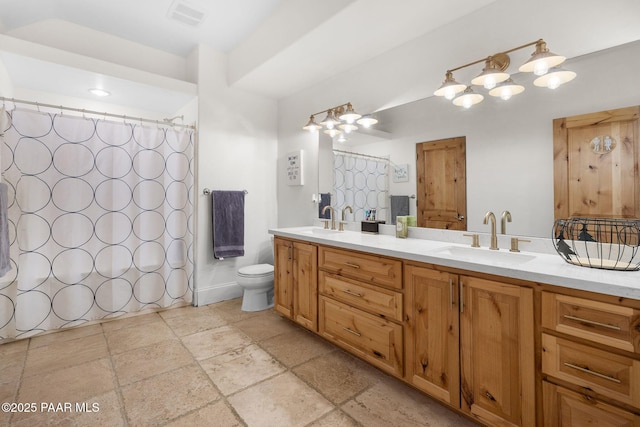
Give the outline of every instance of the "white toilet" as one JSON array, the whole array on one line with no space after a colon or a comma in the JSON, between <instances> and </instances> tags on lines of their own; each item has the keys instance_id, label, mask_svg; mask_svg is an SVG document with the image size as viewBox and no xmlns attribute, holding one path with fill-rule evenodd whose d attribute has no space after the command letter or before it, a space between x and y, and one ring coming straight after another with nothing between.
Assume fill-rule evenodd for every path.
<instances>
[{"instance_id":1,"label":"white toilet","mask_svg":"<svg viewBox=\"0 0 640 427\"><path fill-rule=\"evenodd\" d=\"M237 273L237 282L244 290L241 311L258 311L272 308L274 304L274 267L270 264L257 264L240 268Z\"/></svg>"}]
</instances>

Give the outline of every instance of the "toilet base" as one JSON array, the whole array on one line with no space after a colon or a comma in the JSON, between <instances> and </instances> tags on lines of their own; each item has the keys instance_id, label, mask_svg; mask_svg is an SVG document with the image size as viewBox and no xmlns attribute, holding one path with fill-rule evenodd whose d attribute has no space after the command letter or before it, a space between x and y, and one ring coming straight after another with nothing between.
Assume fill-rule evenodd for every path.
<instances>
[{"instance_id":1,"label":"toilet base","mask_svg":"<svg viewBox=\"0 0 640 427\"><path fill-rule=\"evenodd\" d=\"M247 312L260 311L273 308L274 304L274 289L272 287L267 289L245 289L244 291L241 310Z\"/></svg>"}]
</instances>

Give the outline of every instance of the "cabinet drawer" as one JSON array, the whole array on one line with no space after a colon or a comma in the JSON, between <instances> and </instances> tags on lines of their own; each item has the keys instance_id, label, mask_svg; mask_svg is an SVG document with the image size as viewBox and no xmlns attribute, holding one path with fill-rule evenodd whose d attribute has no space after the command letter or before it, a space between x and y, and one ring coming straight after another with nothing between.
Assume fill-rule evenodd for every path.
<instances>
[{"instance_id":1,"label":"cabinet drawer","mask_svg":"<svg viewBox=\"0 0 640 427\"><path fill-rule=\"evenodd\" d=\"M550 427L568 427L601 426L636 427L640 426L640 417L624 410L601 402L597 400L544 381L543 385L544 425Z\"/></svg>"},{"instance_id":2,"label":"cabinet drawer","mask_svg":"<svg viewBox=\"0 0 640 427\"><path fill-rule=\"evenodd\" d=\"M322 271L319 272L319 282L320 292L337 300L362 309L382 317L398 321L402 321L402 294L388 289L367 285L358 281Z\"/></svg>"},{"instance_id":3,"label":"cabinet drawer","mask_svg":"<svg viewBox=\"0 0 640 427\"><path fill-rule=\"evenodd\" d=\"M399 325L361 311L323 296L320 296L320 314L319 331L322 336L341 346L383 370L397 376L402 377L403 373L402 362L402 350L403 346L402 327Z\"/></svg>"},{"instance_id":4,"label":"cabinet drawer","mask_svg":"<svg viewBox=\"0 0 640 427\"><path fill-rule=\"evenodd\" d=\"M631 352L640 353L640 311L627 307L557 294L549 292L542 292L542 326L546 328L603 344Z\"/></svg>"},{"instance_id":5,"label":"cabinet drawer","mask_svg":"<svg viewBox=\"0 0 640 427\"><path fill-rule=\"evenodd\" d=\"M402 264L400 260L395 260L380 256L362 254L333 248L319 247L319 267L324 269L330 272L365 281L373 284L385 286L398 289L402 289Z\"/></svg>"},{"instance_id":6,"label":"cabinet drawer","mask_svg":"<svg viewBox=\"0 0 640 427\"><path fill-rule=\"evenodd\" d=\"M588 388L599 394L633 406L640 408L640 362L636 360L546 334L543 334L542 341L543 348L542 355L542 369L544 373L580 386Z\"/></svg>"}]
</instances>

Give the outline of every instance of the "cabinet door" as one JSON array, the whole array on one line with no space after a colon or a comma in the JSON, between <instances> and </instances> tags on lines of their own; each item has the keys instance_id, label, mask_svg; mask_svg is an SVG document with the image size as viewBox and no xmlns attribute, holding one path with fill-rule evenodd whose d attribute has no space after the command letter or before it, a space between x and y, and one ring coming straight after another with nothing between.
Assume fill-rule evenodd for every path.
<instances>
[{"instance_id":1,"label":"cabinet door","mask_svg":"<svg viewBox=\"0 0 640 427\"><path fill-rule=\"evenodd\" d=\"M545 381L543 385L544 407L544 426L553 427L578 427L589 426L612 427L640 427L640 417L631 413L601 402L589 396L576 393Z\"/></svg>"},{"instance_id":2,"label":"cabinet door","mask_svg":"<svg viewBox=\"0 0 640 427\"><path fill-rule=\"evenodd\" d=\"M533 289L465 276L460 277L461 383L461 408L487 424L496 425L531 426L535 425L534 340Z\"/></svg>"},{"instance_id":3,"label":"cabinet door","mask_svg":"<svg viewBox=\"0 0 640 427\"><path fill-rule=\"evenodd\" d=\"M275 261L274 274L274 306L276 311L289 318L293 319L293 283L292 264L293 256L293 242L277 237L274 240L274 257Z\"/></svg>"},{"instance_id":4,"label":"cabinet door","mask_svg":"<svg viewBox=\"0 0 640 427\"><path fill-rule=\"evenodd\" d=\"M406 333L406 352L407 380L416 387L441 400L455 407L460 407L459 353L458 279L457 275L441 272L426 268L411 266L406 266L405 271L405 307L407 313L405 327Z\"/></svg>"},{"instance_id":5,"label":"cabinet door","mask_svg":"<svg viewBox=\"0 0 640 427\"><path fill-rule=\"evenodd\" d=\"M318 316L317 311L317 247L313 245L298 242L294 242L293 247L293 320L310 330L317 331L317 322Z\"/></svg>"}]
</instances>

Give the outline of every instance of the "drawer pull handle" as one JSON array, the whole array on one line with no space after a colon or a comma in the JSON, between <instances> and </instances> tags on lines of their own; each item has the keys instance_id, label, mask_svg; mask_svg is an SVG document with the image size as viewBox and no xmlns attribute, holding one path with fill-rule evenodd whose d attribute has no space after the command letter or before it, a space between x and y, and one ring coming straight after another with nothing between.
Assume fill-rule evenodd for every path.
<instances>
[{"instance_id":1,"label":"drawer pull handle","mask_svg":"<svg viewBox=\"0 0 640 427\"><path fill-rule=\"evenodd\" d=\"M564 365L570 368L578 370L582 372L590 374L600 378L604 379L620 384L621 382L619 379L594 371L575 365L571 363L565 362Z\"/></svg>"},{"instance_id":2,"label":"drawer pull handle","mask_svg":"<svg viewBox=\"0 0 640 427\"><path fill-rule=\"evenodd\" d=\"M563 317L567 319L579 322L610 329L618 331L621 331L621 328L619 326L607 324L590 320L577 317L565 314Z\"/></svg>"},{"instance_id":3,"label":"drawer pull handle","mask_svg":"<svg viewBox=\"0 0 640 427\"><path fill-rule=\"evenodd\" d=\"M361 267L357 264L356 264L348 262L344 262L343 264L349 267L358 269Z\"/></svg>"},{"instance_id":4,"label":"drawer pull handle","mask_svg":"<svg viewBox=\"0 0 640 427\"><path fill-rule=\"evenodd\" d=\"M348 289L344 290L343 291L343 292L353 296L360 297L364 296L363 295L359 293L352 291Z\"/></svg>"},{"instance_id":5,"label":"drawer pull handle","mask_svg":"<svg viewBox=\"0 0 640 427\"><path fill-rule=\"evenodd\" d=\"M361 337L361 333L358 332L346 327L343 328L343 329L348 332L359 337Z\"/></svg>"}]
</instances>

